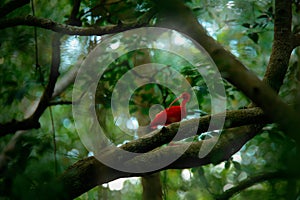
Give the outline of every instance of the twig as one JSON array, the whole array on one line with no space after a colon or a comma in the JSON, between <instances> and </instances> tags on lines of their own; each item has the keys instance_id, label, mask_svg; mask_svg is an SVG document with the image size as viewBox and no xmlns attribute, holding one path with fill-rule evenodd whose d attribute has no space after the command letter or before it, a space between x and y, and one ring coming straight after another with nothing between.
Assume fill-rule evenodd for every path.
<instances>
[{"instance_id":1,"label":"twig","mask_svg":"<svg viewBox=\"0 0 300 200\"><path fill-rule=\"evenodd\" d=\"M147 19L142 20L136 23L126 24L112 25L101 27L97 26L93 27L80 27L62 24L57 22L55 22L49 19L35 17L30 15L25 16L27 17L17 17L10 19L6 19L0 20L0 29L3 29L11 27L24 25L25 26L34 26L54 31L60 33L70 35L74 35L87 36L94 35L103 36L101 35L116 33L131 29L137 28L140 27L147 25Z\"/></svg>"},{"instance_id":2,"label":"twig","mask_svg":"<svg viewBox=\"0 0 300 200\"><path fill-rule=\"evenodd\" d=\"M64 105L71 105L74 103L71 101L53 101L49 103L49 106Z\"/></svg>"},{"instance_id":3,"label":"twig","mask_svg":"<svg viewBox=\"0 0 300 200\"><path fill-rule=\"evenodd\" d=\"M221 195L215 196L215 199L218 200L227 200L238 193L256 184L266 181L277 179L299 179L299 174L292 174L282 171L278 171L274 172L267 172L255 175L255 176L250 177L247 179L243 181L242 181L236 186L227 190L223 193Z\"/></svg>"}]
</instances>

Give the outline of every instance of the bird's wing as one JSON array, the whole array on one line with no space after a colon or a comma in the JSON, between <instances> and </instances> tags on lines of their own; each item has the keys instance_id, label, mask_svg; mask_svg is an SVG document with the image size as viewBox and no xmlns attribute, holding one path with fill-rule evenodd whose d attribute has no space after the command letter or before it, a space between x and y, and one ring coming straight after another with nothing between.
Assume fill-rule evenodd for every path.
<instances>
[{"instance_id":1,"label":"bird's wing","mask_svg":"<svg viewBox=\"0 0 300 200\"><path fill-rule=\"evenodd\" d=\"M166 125L176 122L177 122L181 121L182 117L181 116L181 106L172 106L171 108L167 109L167 118Z\"/></svg>"},{"instance_id":2,"label":"bird's wing","mask_svg":"<svg viewBox=\"0 0 300 200\"><path fill-rule=\"evenodd\" d=\"M164 125L166 123L167 119L167 114L166 110L164 110L162 111L156 115L154 119L151 121L150 126L153 129L157 128L158 125Z\"/></svg>"}]
</instances>

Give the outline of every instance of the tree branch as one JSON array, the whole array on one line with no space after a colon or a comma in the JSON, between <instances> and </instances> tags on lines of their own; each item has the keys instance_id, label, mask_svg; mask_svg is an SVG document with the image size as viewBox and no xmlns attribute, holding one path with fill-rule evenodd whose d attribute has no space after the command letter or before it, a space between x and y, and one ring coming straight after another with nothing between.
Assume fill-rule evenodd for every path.
<instances>
[{"instance_id":1,"label":"tree branch","mask_svg":"<svg viewBox=\"0 0 300 200\"><path fill-rule=\"evenodd\" d=\"M210 124L211 117L216 121L223 119L224 115L226 115L226 117L223 129L242 126L251 124L268 123L269 121L264 114L260 108L249 108L251 109L246 109L234 111L230 111L223 113L217 114L213 116L210 115L202 117L199 119L192 119L187 121L183 121L179 123L174 123L159 130L156 130L136 140L126 143L128 144L121 145L123 149L131 152L142 153L150 151L153 149L169 142L173 139L176 134L179 126L183 133L179 136L177 134L177 140L179 140L195 136L195 132L199 135L207 131Z\"/></svg>"},{"instance_id":2,"label":"tree branch","mask_svg":"<svg viewBox=\"0 0 300 200\"><path fill-rule=\"evenodd\" d=\"M38 106L36 110L30 118L34 120L39 120L40 117L48 106L48 105L50 101L59 75L60 57L60 39L62 35L56 34L55 34L52 41L52 59L49 80L44 92L41 98Z\"/></svg>"},{"instance_id":3,"label":"tree branch","mask_svg":"<svg viewBox=\"0 0 300 200\"><path fill-rule=\"evenodd\" d=\"M227 190L223 193L220 195L215 197L216 200L227 200L233 196L249 187L262 182L277 179L299 179L299 174L296 174L288 173L284 171L278 171L274 172L270 172L258 174L247 179L243 181L242 181L236 186Z\"/></svg>"},{"instance_id":4,"label":"tree branch","mask_svg":"<svg viewBox=\"0 0 300 200\"><path fill-rule=\"evenodd\" d=\"M12 0L0 7L0 18L4 17L11 12L31 2L29 1L31 0Z\"/></svg>"},{"instance_id":5,"label":"tree branch","mask_svg":"<svg viewBox=\"0 0 300 200\"><path fill-rule=\"evenodd\" d=\"M54 31L60 33L70 35L74 35L87 36L94 35L103 36L101 35L116 33L135 28L141 27L147 25L148 19L143 19L139 21L136 23L129 24L113 25L102 27L97 26L93 27L84 27L86 28L80 27L67 25L58 23L53 21L49 19L40 18L33 16L29 15L25 17L17 17L10 19L6 19L0 20L0 29L3 29L11 27L23 25L28 26L34 26Z\"/></svg>"},{"instance_id":6,"label":"tree branch","mask_svg":"<svg viewBox=\"0 0 300 200\"><path fill-rule=\"evenodd\" d=\"M196 167L212 163L216 164L221 162L227 160L235 153L251 138L256 135L256 131L252 129L250 130L248 125L242 127L234 128L223 131L219 138L214 137L206 140L202 140L197 142L188 143L188 142L179 144L171 145L160 149L156 149L136 157L124 163L124 167L133 166L137 169L142 171L146 166L151 165L157 165L159 166L162 161L167 160L171 157L178 157L176 156L181 155L178 159L163 169L180 169ZM205 151L209 146L215 144L214 148L204 157L199 156L199 153L202 147ZM218 139L217 143L215 145L216 139ZM247 132L249 130L252 132ZM183 150L188 149L185 151Z\"/></svg>"},{"instance_id":7,"label":"tree branch","mask_svg":"<svg viewBox=\"0 0 300 200\"><path fill-rule=\"evenodd\" d=\"M292 1L276 0L275 3L275 10L274 33L274 39L270 59L263 81L269 85L278 93L279 90L283 82L286 73L288 68L290 56L293 49L293 44L291 28L292 20Z\"/></svg>"},{"instance_id":8,"label":"tree branch","mask_svg":"<svg viewBox=\"0 0 300 200\"><path fill-rule=\"evenodd\" d=\"M60 39L61 35L56 34L53 38L52 47L52 57L51 66L48 84L47 85L41 97L38 105L33 114L29 117L22 121L16 121L14 120L5 124L0 124L0 136L4 136L5 135L14 133L19 130L26 130L34 128L39 128L40 126L39 122L38 122L40 117L48 106L52 96L57 79L59 75L59 71L58 71L60 63Z\"/></svg>"}]
</instances>

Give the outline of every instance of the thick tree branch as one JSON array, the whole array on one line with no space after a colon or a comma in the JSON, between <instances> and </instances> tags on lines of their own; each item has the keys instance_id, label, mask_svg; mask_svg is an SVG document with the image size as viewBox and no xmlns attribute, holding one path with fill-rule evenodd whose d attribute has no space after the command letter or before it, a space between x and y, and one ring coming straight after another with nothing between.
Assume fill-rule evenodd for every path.
<instances>
[{"instance_id":1,"label":"thick tree branch","mask_svg":"<svg viewBox=\"0 0 300 200\"><path fill-rule=\"evenodd\" d=\"M216 163L229 158L236 152L250 139L257 133L257 130L252 127L246 126L228 130L221 134L218 142L210 154L203 158L199 158L199 150L203 142L202 141L192 144L184 154L175 162L165 168L166 169L171 168L180 169L188 167L194 167L204 165L210 163ZM121 172L106 166L93 157L84 159L74 164L70 169L66 170L60 179L64 184L72 198L77 196L99 184L105 183L121 177L138 176L145 175L147 174L136 174ZM172 156L178 152L182 152L182 148L186 148L186 145L190 145L189 143L185 143L173 146L169 146L161 152L160 151L148 152L158 147L171 141L177 132L177 129L180 123L175 123L160 130L155 131L143 137L120 146L124 150L138 153L149 152L133 159L128 161L124 160L124 164L131 165L143 161L149 161L148 165L154 164L156 163L152 160L158 157L162 158ZM226 118L225 127L230 127L239 126L243 124L260 123L267 122L266 118L261 109L257 108L252 108L250 109L234 111L229 111ZM181 127L184 133L182 137L188 137L197 134L199 135L207 130L211 116L207 116L199 119L195 119L181 122ZM106 155L108 158L115 159L120 159L117 152L107 150ZM205 141L208 142L214 142L213 138ZM218 117L222 117L221 113ZM86 177L93 177L87 179Z\"/></svg>"},{"instance_id":2,"label":"thick tree branch","mask_svg":"<svg viewBox=\"0 0 300 200\"><path fill-rule=\"evenodd\" d=\"M284 171L278 171L274 172L267 172L263 173L250 177L247 179L241 182L236 186L227 190L219 196L216 196L215 199L218 200L227 200L229 199L236 194L256 184L266 181L280 179L285 179L283 180L290 179L299 179L300 175L298 174L288 173Z\"/></svg>"},{"instance_id":3,"label":"thick tree branch","mask_svg":"<svg viewBox=\"0 0 300 200\"><path fill-rule=\"evenodd\" d=\"M0 18L1 18L5 16L11 12L17 9L18 9L18 8L30 3L30 0L12 0L0 7Z\"/></svg>"},{"instance_id":4,"label":"thick tree branch","mask_svg":"<svg viewBox=\"0 0 300 200\"><path fill-rule=\"evenodd\" d=\"M60 33L70 35L76 35L85 36L96 35L100 36L108 34L116 33L135 28L141 27L147 25L148 19L143 19L136 23L129 24L113 25L102 27L97 26L93 27L80 27L62 24L53 21L49 19L40 18L33 16L29 15L25 17L18 17L10 19L6 19L0 20L0 29L3 29L11 27L24 25L27 26L33 26L42 28L54 31Z\"/></svg>"},{"instance_id":5,"label":"thick tree branch","mask_svg":"<svg viewBox=\"0 0 300 200\"><path fill-rule=\"evenodd\" d=\"M115 169L110 168L103 164L93 157L88 157L88 158L81 160L77 162L65 171L65 173L60 176L58 181L63 183L65 191L68 195L67 199L72 199L80 195L98 185L109 182L116 179L124 177L132 177L136 174L132 174L115 170ZM56 198L61 199L59 196Z\"/></svg>"},{"instance_id":6,"label":"thick tree branch","mask_svg":"<svg viewBox=\"0 0 300 200\"><path fill-rule=\"evenodd\" d=\"M217 163L228 159L236 152L250 139L258 132L252 127L244 126L238 128L225 131L227 132L222 133L217 143L209 154L204 157L199 157L199 152L204 142L205 141L201 141L193 143L185 143L178 145L165 147L160 150L154 150L136 157L123 163L125 167L131 166L140 167L157 164L161 161L169 158L169 157L181 155L176 161L165 167L156 171L147 173L131 173L119 171L103 164L94 157L90 157L79 161L73 165L60 177L59 181L64 183L67 192L70 196L72 198L76 197L83 193L100 184L106 183L121 177L143 176L159 171L169 169L181 169L200 166L212 163ZM214 138L205 140L206 145L215 142ZM112 158L123 159L119 157L116 157L112 154ZM188 148L185 152L182 150L188 147Z\"/></svg>"},{"instance_id":7,"label":"thick tree branch","mask_svg":"<svg viewBox=\"0 0 300 200\"><path fill-rule=\"evenodd\" d=\"M193 119L179 123L174 123L162 129L154 131L138 139L123 145L122 148L125 150L132 152L144 153L169 142L172 140L177 132L179 125L183 133L179 137L177 134L177 140L183 139L194 136L197 134L199 135L207 131L211 120L212 116L208 115L200 118L201 119ZM252 108L248 109L233 111L229 111L225 113L221 113L213 116L214 120L217 121L221 119L226 115L225 123L223 128L237 127L252 124L264 123L268 123L269 121L264 114L260 108Z\"/></svg>"},{"instance_id":8,"label":"thick tree branch","mask_svg":"<svg viewBox=\"0 0 300 200\"><path fill-rule=\"evenodd\" d=\"M292 1L276 0L275 3L275 10L274 33L274 39L270 59L263 81L269 85L278 93L279 90L283 82L289 63L290 56L293 49L293 37L291 29L292 19Z\"/></svg>"},{"instance_id":9,"label":"thick tree branch","mask_svg":"<svg viewBox=\"0 0 300 200\"><path fill-rule=\"evenodd\" d=\"M124 163L124 166L134 166L138 171L143 170L146 166L151 165L155 165L159 166L162 161L168 160L168 158L176 157L181 155L178 159L164 168L165 169L181 169L202 166L211 163L215 164L227 160L235 153L250 139L257 133L251 129L251 134L247 134L250 126L245 126L236 128L228 129L222 132L221 136L218 138L214 137L207 140L203 140L198 142L188 143L184 143L172 145L162 148L151 151L136 157ZM204 157L199 156L200 150L205 151L214 144L214 148ZM218 140L216 144L215 143L217 138ZM185 151L183 150L188 149Z\"/></svg>"}]
</instances>

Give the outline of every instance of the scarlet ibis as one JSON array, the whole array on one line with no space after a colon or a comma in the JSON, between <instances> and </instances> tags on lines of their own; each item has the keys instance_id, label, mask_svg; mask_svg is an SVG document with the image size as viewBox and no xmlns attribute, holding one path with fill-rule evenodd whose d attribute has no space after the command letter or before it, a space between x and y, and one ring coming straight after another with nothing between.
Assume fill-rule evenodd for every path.
<instances>
[{"instance_id":1,"label":"scarlet ibis","mask_svg":"<svg viewBox=\"0 0 300 200\"><path fill-rule=\"evenodd\" d=\"M186 117L187 114L186 109L186 104L190 99L190 94L186 92L184 92L169 105L169 107L162 111L157 114L156 114L155 118L151 121L150 126L151 129L156 129L158 125L168 125L172 123L181 121L182 119ZM183 99L180 105L181 106L172 106L175 102L179 100L179 99Z\"/></svg>"}]
</instances>

